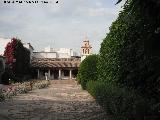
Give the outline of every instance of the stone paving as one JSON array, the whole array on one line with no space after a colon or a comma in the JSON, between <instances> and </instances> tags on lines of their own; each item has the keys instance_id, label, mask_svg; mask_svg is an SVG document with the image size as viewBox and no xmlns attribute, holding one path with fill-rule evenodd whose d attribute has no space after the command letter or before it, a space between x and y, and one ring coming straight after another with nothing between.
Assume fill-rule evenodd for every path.
<instances>
[{"instance_id":1,"label":"stone paving","mask_svg":"<svg viewBox=\"0 0 160 120\"><path fill-rule=\"evenodd\" d=\"M0 103L0 120L110 120L106 118L106 114L102 109L89 94L87 91L81 89L80 85L77 85L76 81L72 80L64 80L58 81L60 80L54 80L48 88L34 90L26 94L21 94L16 96L11 99Z\"/></svg>"}]
</instances>

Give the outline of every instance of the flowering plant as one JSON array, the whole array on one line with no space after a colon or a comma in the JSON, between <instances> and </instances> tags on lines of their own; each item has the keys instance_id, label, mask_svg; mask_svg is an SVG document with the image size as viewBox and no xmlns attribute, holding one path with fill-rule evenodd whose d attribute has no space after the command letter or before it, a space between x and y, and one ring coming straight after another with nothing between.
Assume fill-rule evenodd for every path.
<instances>
[{"instance_id":1,"label":"flowering plant","mask_svg":"<svg viewBox=\"0 0 160 120\"><path fill-rule=\"evenodd\" d=\"M0 102L6 99L12 98L12 96L14 96L18 94L22 94L27 93L32 90L35 89L40 89L48 87L50 84L50 82L45 80L40 80L42 81L38 80L40 81L32 81L20 83L16 83L11 85L6 85L6 86L4 85L0 90Z\"/></svg>"}]
</instances>

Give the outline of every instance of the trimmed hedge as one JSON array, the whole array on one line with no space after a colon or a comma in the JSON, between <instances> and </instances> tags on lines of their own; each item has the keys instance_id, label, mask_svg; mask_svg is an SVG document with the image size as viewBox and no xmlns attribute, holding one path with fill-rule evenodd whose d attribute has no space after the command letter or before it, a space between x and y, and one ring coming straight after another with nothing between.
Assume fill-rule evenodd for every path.
<instances>
[{"instance_id":1,"label":"trimmed hedge","mask_svg":"<svg viewBox=\"0 0 160 120\"><path fill-rule=\"evenodd\" d=\"M86 89L86 85L88 81L93 80L97 80L97 62L98 56L96 55L90 55L88 56L84 59L80 65L80 68L79 68L77 77L78 81L82 86L83 89Z\"/></svg>"},{"instance_id":2,"label":"trimmed hedge","mask_svg":"<svg viewBox=\"0 0 160 120\"><path fill-rule=\"evenodd\" d=\"M119 14L119 16L116 21L111 24L110 31L106 37L101 44L100 53L97 66L98 75L98 79L108 82L115 82L119 84L137 89L146 94L146 96L154 97L158 100L157 93L160 97L160 82L159 78L160 74L160 54L159 50L160 46L158 40L160 37L160 32L155 32L157 26L149 21L144 17L140 13L138 6L137 8L132 6L132 2L126 2L128 3L124 6L124 10Z\"/></svg>"},{"instance_id":3,"label":"trimmed hedge","mask_svg":"<svg viewBox=\"0 0 160 120\"><path fill-rule=\"evenodd\" d=\"M106 37L103 41L101 45L100 53L97 66L98 66L98 79L107 82L111 82L125 86L137 90L142 93L150 99L155 99L155 104L160 103L160 90L159 92L160 86L160 50L159 52L160 45L158 41L160 37L160 32L155 32L158 26L159 25L153 23L140 14L140 10L137 6L133 8L132 4L133 4L132 0L126 3L123 11L119 15L119 16L115 22L113 22L109 32Z\"/></svg>"},{"instance_id":4,"label":"trimmed hedge","mask_svg":"<svg viewBox=\"0 0 160 120\"><path fill-rule=\"evenodd\" d=\"M149 103L148 103L148 99L145 98L140 95L137 91L118 86L114 84L110 84L102 82L96 81L89 81L87 84L87 89L89 92L97 101L104 109L108 114L109 115L111 115L112 119L115 120L141 120L145 119L145 116L150 115L150 119L151 117L153 118L158 116L159 115L155 116L151 113L154 113L153 109L151 108ZM148 104L146 104L147 102ZM146 118L147 120L147 117Z\"/></svg>"},{"instance_id":5,"label":"trimmed hedge","mask_svg":"<svg viewBox=\"0 0 160 120\"><path fill-rule=\"evenodd\" d=\"M97 68L98 80L94 81L88 80L86 88L94 98L95 97L99 104L103 106L107 113L113 116L113 119L118 120L156 120L160 119L160 71L160 46L159 42L160 34L159 26L146 18L140 14L140 8L137 6L133 6L132 0L128 0L124 6L124 11L120 12L119 16L115 22L113 22L110 28L110 31L102 42L100 51L98 59Z\"/></svg>"}]
</instances>

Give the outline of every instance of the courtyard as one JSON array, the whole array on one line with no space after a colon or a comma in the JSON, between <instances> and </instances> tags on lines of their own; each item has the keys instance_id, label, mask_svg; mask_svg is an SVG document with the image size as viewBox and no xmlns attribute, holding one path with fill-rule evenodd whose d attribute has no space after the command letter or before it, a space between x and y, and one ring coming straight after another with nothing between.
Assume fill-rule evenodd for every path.
<instances>
[{"instance_id":1,"label":"courtyard","mask_svg":"<svg viewBox=\"0 0 160 120\"><path fill-rule=\"evenodd\" d=\"M52 79L51 84L48 88L40 89L33 90L26 94L20 94L12 98L0 103L0 119L3 120L106 120L107 119L106 114L100 106L96 103L94 98L86 91L82 90L81 86L77 84L78 83L74 80L53 80Z\"/></svg>"}]
</instances>

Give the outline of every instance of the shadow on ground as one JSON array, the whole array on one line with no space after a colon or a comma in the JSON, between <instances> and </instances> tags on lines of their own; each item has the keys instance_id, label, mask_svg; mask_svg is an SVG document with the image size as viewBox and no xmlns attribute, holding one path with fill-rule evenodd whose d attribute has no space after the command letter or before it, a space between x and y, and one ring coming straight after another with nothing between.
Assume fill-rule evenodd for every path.
<instances>
[{"instance_id":1,"label":"shadow on ground","mask_svg":"<svg viewBox=\"0 0 160 120\"><path fill-rule=\"evenodd\" d=\"M43 100L7 100L7 101L0 103L0 120L108 120L106 117L106 115L98 105L96 106L94 101L63 101Z\"/></svg>"}]
</instances>

